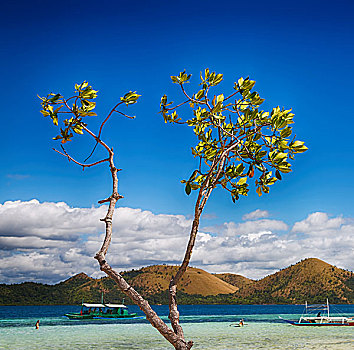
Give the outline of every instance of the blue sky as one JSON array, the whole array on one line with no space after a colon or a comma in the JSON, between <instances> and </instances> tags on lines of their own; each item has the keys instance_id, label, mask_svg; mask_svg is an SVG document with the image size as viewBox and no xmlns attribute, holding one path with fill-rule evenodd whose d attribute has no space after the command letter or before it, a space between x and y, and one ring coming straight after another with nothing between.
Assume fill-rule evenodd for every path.
<instances>
[{"instance_id":1,"label":"blue sky","mask_svg":"<svg viewBox=\"0 0 354 350\"><path fill-rule=\"evenodd\" d=\"M35 199L42 203L65 202L68 208L91 208L110 193L110 177L103 165L83 172L52 151L56 129L39 113L40 105L36 95L45 95L50 92L72 93L74 84L87 80L99 93L97 108L99 116L92 119L92 129L97 129L99 117L105 116L121 95L130 90L138 91L142 96L138 104L128 109L137 119L128 121L116 116L102 135L116 151L118 167L124 169L120 174L120 192L126 197L118 203L123 207L159 215L183 216L188 221L193 210L193 197L186 197L180 180L189 176L196 164L189 151L195 140L191 131L187 127L166 125L158 113L160 97L166 92L175 102L182 98L169 77L185 69L193 75L191 89L204 67L224 74L223 91L232 91L233 82L241 76L248 76L257 81L255 88L266 101L265 108L276 106L292 107L295 114L295 129L298 139L305 141L310 151L297 157L291 173L273 187L269 195L259 198L254 192L234 205L226 192L216 191L206 208L202 231L214 237L226 230L225 223L243 224L250 214L259 210L253 219L281 222L286 226L266 227L279 238L295 234L295 227L302 227L301 236L309 233L299 223L308 223L314 214L333 229L333 219L349 240L345 247L327 248L325 255L313 251L316 256L345 268L354 269L350 258L343 260L340 256L353 255L353 173L354 169L352 132L354 119L350 104L353 99L354 25L352 18L354 7L353 1L303 1L289 2L257 0L249 3L233 1L137 1L133 3L118 1L63 1L59 3L40 1L20 1L3 4L0 16L1 38L1 68L2 135L0 141L0 203L15 201L20 204ZM0 257L28 257L30 253L49 254L38 248L30 248L23 243L8 245L10 237L27 238L37 234L13 232L10 222L0 228ZM234 256L234 262L204 263L202 257L194 263L210 272L224 268L241 274L259 277L268 271L246 265L245 261ZM92 145L89 139L76 137L70 149L80 159L90 152ZM32 271L31 279L53 282L75 272L73 267L66 270L62 271L44 278L43 271ZM117 265L127 268L161 261L149 258ZM269 271L284 267L289 261L280 260L269 265ZM86 242L86 237L94 232L83 230L74 242ZM7 282L22 280L0 272L1 279ZM50 252L64 262L65 247L63 252ZM290 263L312 254L306 250L307 256L295 255ZM326 231L321 238L338 233ZM260 233L255 228L246 234ZM1 237L6 237L8 243L1 243ZM53 239L48 231L46 241ZM3 205L3 216L7 213Z\"/></svg>"}]
</instances>

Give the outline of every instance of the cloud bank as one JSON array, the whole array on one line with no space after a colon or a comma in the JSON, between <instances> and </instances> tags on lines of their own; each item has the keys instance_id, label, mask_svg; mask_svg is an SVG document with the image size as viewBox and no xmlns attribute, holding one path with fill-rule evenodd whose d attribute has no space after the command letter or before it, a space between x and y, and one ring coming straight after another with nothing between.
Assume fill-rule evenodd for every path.
<instances>
[{"instance_id":1,"label":"cloud bank","mask_svg":"<svg viewBox=\"0 0 354 350\"><path fill-rule=\"evenodd\" d=\"M191 265L202 268L210 272L229 272L238 273L250 278L260 278L307 257L316 257L342 268L353 270L354 236L354 220L350 218L330 217L326 213L316 212L290 226L281 220L270 219L267 211L257 210L244 216L241 222L227 222L221 225L201 228L192 259ZM106 206L87 208L72 208L65 203L41 202L35 200L29 201L10 201L0 204L0 283L19 283L25 281L35 281L45 283L55 283L82 271L94 277L102 276L93 257L100 247L103 238L104 224L99 219L105 216ZM119 207L115 212L113 228L113 237L107 258L111 265L119 271L154 264L177 264L182 260L192 221L181 215L156 214L138 209Z\"/></svg>"}]
</instances>

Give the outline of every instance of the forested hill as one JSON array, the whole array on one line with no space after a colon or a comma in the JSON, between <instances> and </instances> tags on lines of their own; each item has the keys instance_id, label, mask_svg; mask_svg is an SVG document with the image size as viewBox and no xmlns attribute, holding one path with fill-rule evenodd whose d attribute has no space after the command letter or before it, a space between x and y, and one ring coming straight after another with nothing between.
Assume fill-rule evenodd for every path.
<instances>
[{"instance_id":1,"label":"forested hill","mask_svg":"<svg viewBox=\"0 0 354 350\"><path fill-rule=\"evenodd\" d=\"M313 258L309 258L287 268L252 283L243 284L238 291L237 295L240 300L252 303L303 303L306 301L313 303L322 303L328 298L331 303L354 303L354 276L353 272L338 268L318 259ZM224 279L231 283L231 279Z\"/></svg>"},{"instance_id":2,"label":"forested hill","mask_svg":"<svg viewBox=\"0 0 354 350\"><path fill-rule=\"evenodd\" d=\"M318 259L311 258L305 260L257 281L235 274L211 274L201 269L189 268L183 278L178 290L178 299L181 304L196 304L200 303L211 304L219 303L232 304L303 303L307 301L311 303L323 302L328 298L331 303L354 303L354 274L326 263ZM63 304L80 304L83 299L88 302L100 302L102 290L106 302L121 302L124 297L112 280L106 277L98 279L93 279L82 272L63 282L53 285L48 285L30 282L8 285L0 283L0 305L40 305ZM166 304L168 300L167 290L171 275L177 271L177 266L155 265L136 270L121 272L130 284L152 303ZM127 297L125 302L129 304Z\"/></svg>"}]
</instances>

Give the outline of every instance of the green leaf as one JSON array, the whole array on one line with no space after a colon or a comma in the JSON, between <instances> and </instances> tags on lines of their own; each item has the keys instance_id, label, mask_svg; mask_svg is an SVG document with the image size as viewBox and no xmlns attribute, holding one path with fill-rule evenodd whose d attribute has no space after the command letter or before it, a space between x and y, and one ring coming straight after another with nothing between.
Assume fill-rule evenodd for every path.
<instances>
[{"instance_id":1,"label":"green leaf","mask_svg":"<svg viewBox=\"0 0 354 350\"><path fill-rule=\"evenodd\" d=\"M239 200L239 196L238 189L236 188L232 190L231 193L232 200L235 204L235 201Z\"/></svg>"},{"instance_id":2,"label":"green leaf","mask_svg":"<svg viewBox=\"0 0 354 350\"><path fill-rule=\"evenodd\" d=\"M275 175L277 179L282 180L282 177L279 171L280 170L276 170Z\"/></svg>"},{"instance_id":3,"label":"green leaf","mask_svg":"<svg viewBox=\"0 0 354 350\"><path fill-rule=\"evenodd\" d=\"M266 183L268 184L266 185L271 185L275 183L277 180L277 178L275 177L271 177L273 178L267 179Z\"/></svg>"},{"instance_id":4,"label":"green leaf","mask_svg":"<svg viewBox=\"0 0 354 350\"><path fill-rule=\"evenodd\" d=\"M236 167L236 172L235 170L236 176L237 176L241 175L245 168L244 164L242 163L238 164Z\"/></svg>"},{"instance_id":5,"label":"green leaf","mask_svg":"<svg viewBox=\"0 0 354 350\"><path fill-rule=\"evenodd\" d=\"M237 185L242 185L246 183L247 179L247 177L242 177L242 179L241 177L237 183Z\"/></svg>"},{"instance_id":6,"label":"green leaf","mask_svg":"<svg viewBox=\"0 0 354 350\"><path fill-rule=\"evenodd\" d=\"M78 125L73 126L73 128L72 128L75 133L79 134L83 134L82 128L83 130L82 126L77 124Z\"/></svg>"},{"instance_id":7,"label":"green leaf","mask_svg":"<svg viewBox=\"0 0 354 350\"><path fill-rule=\"evenodd\" d=\"M209 78L209 72L210 72L208 67L207 69L206 67L205 72L205 80Z\"/></svg>"},{"instance_id":8,"label":"green leaf","mask_svg":"<svg viewBox=\"0 0 354 350\"><path fill-rule=\"evenodd\" d=\"M88 89L84 91L81 95L83 98L88 99L93 99L97 97L97 92L99 92L91 89Z\"/></svg>"},{"instance_id":9,"label":"green leaf","mask_svg":"<svg viewBox=\"0 0 354 350\"><path fill-rule=\"evenodd\" d=\"M269 187L266 186L262 186L262 189L264 193L269 193Z\"/></svg>"},{"instance_id":10,"label":"green leaf","mask_svg":"<svg viewBox=\"0 0 354 350\"><path fill-rule=\"evenodd\" d=\"M301 146L303 147L298 147L294 149L294 153L302 153L308 150L309 149L305 146Z\"/></svg>"},{"instance_id":11,"label":"green leaf","mask_svg":"<svg viewBox=\"0 0 354 350\"><path fill-rule=\"evenodd\" d=\"M142 95L140 95L135 92L129 91L129 92L124 95L124 96L120 98L122 102L123 102L127 105L134 104L138 101L136 100Z\"/></svg>"},{"instance_id":12,"label":"green leaf","mask_svg":"<svg viewBox=\"0 0 354 350\"><path fill-rule=\"evenodd\" d=\"M189 182L187 182L185 188L185 193L188 195L190 195L191 191L191 186Z\"/></svg>"},{"instance_id":13,"label":"green leaf","mask_svg":"<svg viewBox=\"0 0 354 350\"><path fill-rule=\"evenodd\" d=\"M59 101L59 98L62 96L59 94L54 95L51 99L49 99L50 104L51 103L55 103L58 99Z\"/></svg>"},{"instance_id":14,"label":"green leaf","mask_svg":"<svg viewBox=\"0 0 354 350\"><path fill-rule=\"evenodd\" d=\"M291 135L292 131L293 130L289 127L287 127L280 132L280 136L283 138L285 138Z\"/></svg>"},{"instance_id":15,"label":"green leaf","mask_svg":"<svg viewBox=\"0 0 354 350\"><path fill-rule=\"evenodd\" d=\"M94 102L83 99L82 102L82 109L86 112L90 111L94 109L96 105L96 102Z\"/></svg>"},{"instance_id":16,"label":"green leaf","mask_svg":"<svg viewBox=\"0 0 354 350\"><path fill-rule=\"evenodd\" d=\"M204 95L204 90L203 89L199 91L198 92L195 96L195 97L197 100L201 99Z\"/></svg>"},{"instance_id":17,"label":"green leaf","mask_svg":"<svg viewBox=\"0 0 354 350\"><path fill-rule=\"evenodd\" d=\"M289 144L289 146L295 154L296 153L301 153L307 151L308 149L304 144L304 142L300 141L294 141Z\"/></svg>"},{"instance_id":18,"label":"green leaf","mask_svg":"<svg viewBox=\"0 0 354 350\"><path fill-rule=\"evenodd\" d=\"M214 80L213 81L213 85L215 86L219 84L223 79L223 74L217 74Z\"/></svg>"},{"instance_id":19,"label":"green leaf","mask_svg":"<svg viewBox=\"0 0 354 350\"><path fill-rule=\"evenodd\" d=\"M222 94L221 94L217 96L217 101L216 99L217 103L222 103L224 99L224 95Z\"/></svg>"},{"instance_id":20,"label":"green leaf","mask_svg":"<svg viewBox=\"0 0 354 350\"><path fill-rule=\"evenodd\" d=\"M273 161L278 162L280 162L286 159L287 158L287 154L282 152L278 152L280 153L277 153L273 159Z\"/></svg>"},{"instance_id":21,"label":"green leaf","mask_svg":"<svg viewBox=\"0 0 354 350\"><path fill-rule=\"evenodd\" d=\"M292 145L290 146L294 148L298 147L302 147L304 144L304 142L300 141L295 141L289 145Z\"/></svg>"},{"instance_id":22,"label":"green leaf","mask_svg":"<svg viewBox=\"0 0 354 350\"><path fill-rule=\"evenodd\" d=\"M81 91L87 87L88 86L88 82L84 81L83 83L79 84L75 84L75 90L77 91Z\"/></svg>"},{"instance_id":23,"label":"green leaf","mask_svg":"<svg viewBox=\"0 0 354 350\"><path fill-rule=\"evenodd\" d=\"M44 117L48 116L51 114L47 111L43 110L40 111Z\"/></svg>"},{"instance_id":24,"label":"green leaf","mask_svg":"<svg viewBox=\"0 0 354 350\"><path fill-rule=\"evenodd\" d=\"M285 166L280 166L276 167L279 168L277 169L283 173L287 173L291 172L291 169L289 167Z\"/></svg>"},{"instance_id":25,"label":"green leaf","mask_svg":"<svg viewBox=\"0 0 354 350\"><path fill-rule=\"evenodd\" d=\"M54 125L58 126L58 119L57 115L53 114L52 113L51 117Z\"/></svg>"},{"instance_id":26,"label":"green leaf","mask_svg":"<svg viewBox=\"0 0 354 350\"><path fill-rule=\"evenodd\" d=\"M176 76L171 76L172 81L173 83L177 83L178 85L179 81Z\"/></svg>"}]
</instances>

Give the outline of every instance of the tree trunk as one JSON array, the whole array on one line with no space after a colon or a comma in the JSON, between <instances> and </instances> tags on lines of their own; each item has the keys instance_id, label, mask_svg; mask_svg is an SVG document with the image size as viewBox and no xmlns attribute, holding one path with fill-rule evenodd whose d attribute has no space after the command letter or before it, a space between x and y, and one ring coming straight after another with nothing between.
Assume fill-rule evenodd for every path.
<instances>
[{"instance_id":1,"label":"tree trunk","mask_svg":"<svg viewBox=\"0 0 354 350\"><path fill-rule=\"evenodd\" d=\"M122 276L111 268L108 263L104 260L102 255L97 254L95 258L97 259L100 265L100 269L116 282L121 291L125 293L144 313L146 315L146 319L150 322L152 326L156 328L164 338L168 341L174 346L176 350L188 350L192 347L193 343L191 342L186 342L183 337L177 334L166 325L151 307L147 301L132 287L128 284Z\"/></svg>"},{"instance_id":2,"label":"tree trunk","mask_svg":"<svg viewBox=\"0 0 354 350\"><path fill-rule=\"evenodd\" d=\"M161 318L156 313L145 299L135 290L130 286L120 274L113 270L111 266L106 262L105 257L106 254L111 241L112 233L112 221L116 203L120 198L124 198L118 193L118 179L117 175L118 169L114 166L113 151L109 149L109 162L113 183L113 188L112 195L107 199L100 201L100 203L109 202L109 207L105 218L100 220L105 222L105 237L100 250L95 257L98 261L101 269L103 271L116 282L121 291L125 293L144 313L146 315L146 319L150 322L152 326L156 328L164 338L172 344L176 350L188 350L193 346L193 342L186 342L183 334L182 327L178 324L179 327L174 327L175 323L173 321L172 324L173 330L171 330Z\"/></svg>"}]
</instances>

